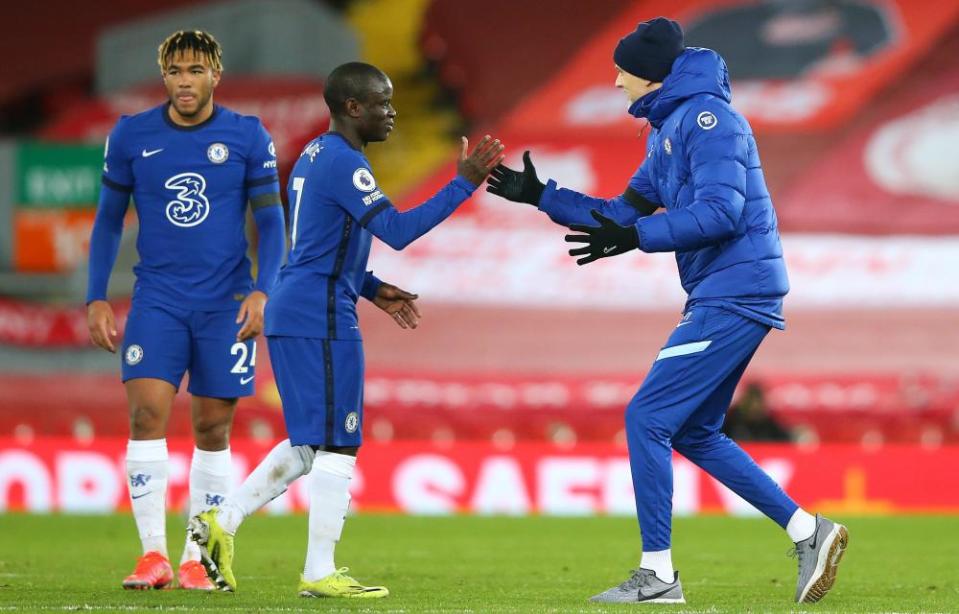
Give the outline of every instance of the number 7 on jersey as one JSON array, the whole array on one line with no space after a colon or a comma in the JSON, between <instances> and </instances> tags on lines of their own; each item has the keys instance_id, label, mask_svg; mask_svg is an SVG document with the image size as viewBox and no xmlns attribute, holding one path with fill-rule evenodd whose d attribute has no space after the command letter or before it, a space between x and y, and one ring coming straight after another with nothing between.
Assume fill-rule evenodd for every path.
<instances>
[{"instance_id":1,"label":"number 7 on jersey","mask_svg":"<svg viewBox=\"0 0 959 614\"><path fill-rule=\"evenodd\" d=\"M305 181L305 177L294 177L292 180L291 186L296 195L292 214L291 237L291 249L295 248L297 233L298 217Z\"/></svg>"}]
</instances>

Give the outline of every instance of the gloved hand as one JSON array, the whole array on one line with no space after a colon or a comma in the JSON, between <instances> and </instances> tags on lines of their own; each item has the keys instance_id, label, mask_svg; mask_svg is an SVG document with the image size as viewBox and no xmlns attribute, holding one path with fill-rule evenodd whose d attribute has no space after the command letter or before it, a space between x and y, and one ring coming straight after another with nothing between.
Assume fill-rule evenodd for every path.
<instances>
[{"instance_id":1,"label":"gloved hand","mask_svg":"<svg viewBox=\"0 0 959 614\"><path fill-rule=\"evenodd\" d=\"M584 234L571 234L564 236L567 243L586 243L587 246L569 250L569 256L586 256L577 260L577 265L585 265L598 259L617 255L639 248L639 238L635 226L622 226L611 219L604 216L596 210L592 210L590 215L601 224L597 227L581 225L569 225L570 230Z\"/></svg>"},{"instance_id":2,"label":"gloved hand","mask_svg":"<svg viewBox=\"0 0 959 614\"><path fill-rule=\"evenodd\" d=\"M538 178L530 157L530 153L527 149L523 155L524 168L522 172L516 171L500 164L493 169L488 180L487 191L510 201L528 203L537 207L545 186Z\"/></svg>"}]
</instances>

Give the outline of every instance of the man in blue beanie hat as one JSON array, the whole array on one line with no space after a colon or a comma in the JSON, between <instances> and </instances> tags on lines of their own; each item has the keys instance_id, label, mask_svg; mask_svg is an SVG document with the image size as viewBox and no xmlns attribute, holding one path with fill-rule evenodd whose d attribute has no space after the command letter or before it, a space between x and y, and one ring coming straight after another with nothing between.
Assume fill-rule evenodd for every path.
<instances>
[{"instance_id":1,"label":"man in blue beanie hat","mask_svg":"<svg viewBox=\"0 0 959 614\"><path fill-rule=\"evenodd\" d=\"M626 410L626 430L643 550L639 567L625 582L591 598L601 602L685 603L681 583L671 561L672 449L678 451L784 528L794 544L799 568L795 602L817 602L830 590L849 537L846 527L801 509L738 445L721 433L721 427L735 389L756 350L771 328L785 329L782 308L788 285L775 213L763 177L757 149L748 121L731 107L727 68L722 58L711 49L684 47L682 29L677 22L660 17L643 23L619 42L613 54L617 75L615 83L629 97L629 113L653 125L644 159L621 195L607 200L558 187L555 181L540 183L527 150L522 172L500 166L493 170L488 191L512 201L532 204L578 234L566 235L566 241L585 245L569 251L580 265L628 252L675 252L682 284L689 297L682 316Z\"/></svg>"}]
</instances>

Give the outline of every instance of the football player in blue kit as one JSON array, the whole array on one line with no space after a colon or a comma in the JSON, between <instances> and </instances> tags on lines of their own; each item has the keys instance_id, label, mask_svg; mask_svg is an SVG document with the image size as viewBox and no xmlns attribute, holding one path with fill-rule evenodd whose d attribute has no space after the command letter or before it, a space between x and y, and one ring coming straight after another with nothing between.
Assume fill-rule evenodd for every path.
<instances>
[{"instance_id":1,"label":"football player in blue kit","mask_svg":"<svg viewBox=\"0 0 959 614\"><path fill-rule=\"evenodd\" d=\"M721 427L735 388L756 350L771 328L784 329L783 298L789 289L774 209L763 178L757 147L747 120L731 108L727 69L720 55L709 49L684 47L682 29L675 21L659 18L644 22L619 42L612 56L618 73L615 84L627 94L630 114L652 124L645 157L623 194L611 199L597 198L539 181L527 151L522 172L503 167L494 169L488 190L507 199L532 204L556 222L578 233L565 237L568 242L586 244L570 251L580 265L628 252L675 252L683 288L689 295L683 317L656 358L642 385L626 409L626 432L643 549L639 568L624 582L591 598L600 602L685 603L685 596L671 558L672 450L678 451L780 525L794 543L798 564L796 602L818 602L832 586L849 537L845 526L804 511L734 442L723 435Z\"/></svg>"},{"instance_id":2,"label":"football player in blue kit","mask_svg":"<svg viewBox=\"0 0 959 614\"><path fill-rule=\"evenodd\" d=\"M500 141L485 137L470 154L464 137L455 177L426 202L406 212L398 212L378 186L363 149L368 143L386 141L395 124L392 81L375 66L354 61L336 68L328 77L324 94L332 116L330 131L307 144L293 169L287 189L291 212L289 256L267 308L265 329L289 438L276 446L225 504L193 518L189 528L201 546L210 577L224 590L235 590L236 582L232 569L233 537L243 518L284 492L292 481L309 473L309 535L305 567L297 590L304 597L379 598L390 594L384 586L363 586L334 564L334 546L339 540L350 500L349 487L362 437L364 359L355 302L362 296L388 312L405 328L417 326L416 296L381 281L366 269L373 236L400 250L447 218L471 195L503 157Z\"/></svg>"},{"instance_id":3,"label":"football player in blue kit","mask_svg":"<svg viewBox=\"0 0 959 614\"><path fill-rule=\"evenodd\" d=\"M184 374L188 371L195 444L189 476L191 516L225 500L231 484L229 434L238 398L254 393L255 338L262 330L264 308L283 258L285 233L274 146L260 120L214 104L213 94L222 74L221 47L210 34L200 31L177 31L160 44L158 60L169 101L145 112L120 118L107 140L101 192L90 245L88 296L88 323L92 342L111 352L117 351L115 315L106 299L109 278L118 252L125 213L132 197L139 222L137 248L139 255L131 309L120 348L122 374L130 409L130 439L127 446L126 469L132 508L144 553L122 585L129 589L163 588L173 582L165 531L168 461L166 430L172 404ZM182 588L213 590L200 561L199 548L188 538L177 577ZM246 211L250 207L259 234L257 278L252 280L245 235Z\"/></svg>"}]
</instances>

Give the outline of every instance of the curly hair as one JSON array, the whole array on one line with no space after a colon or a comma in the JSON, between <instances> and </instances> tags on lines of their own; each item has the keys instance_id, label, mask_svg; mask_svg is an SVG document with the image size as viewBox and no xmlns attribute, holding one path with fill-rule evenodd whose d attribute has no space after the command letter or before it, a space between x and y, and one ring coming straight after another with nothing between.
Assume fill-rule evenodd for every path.
<instances>
[{"instance_id":1,"label":"curly hair","mask_svg":"<svg viewBox=\"0 0 959 614\"><path fill-rule=\"evenodd\" d=\"M163 71L171 64L175 57L183 53L190 52L197 56L205 58L214 71L222 71L222 50L216 39L209 33L198 30L188 31L180 30L167 37L160 45L158 49L158 64Z\"/></svg>"}]
</instances>

